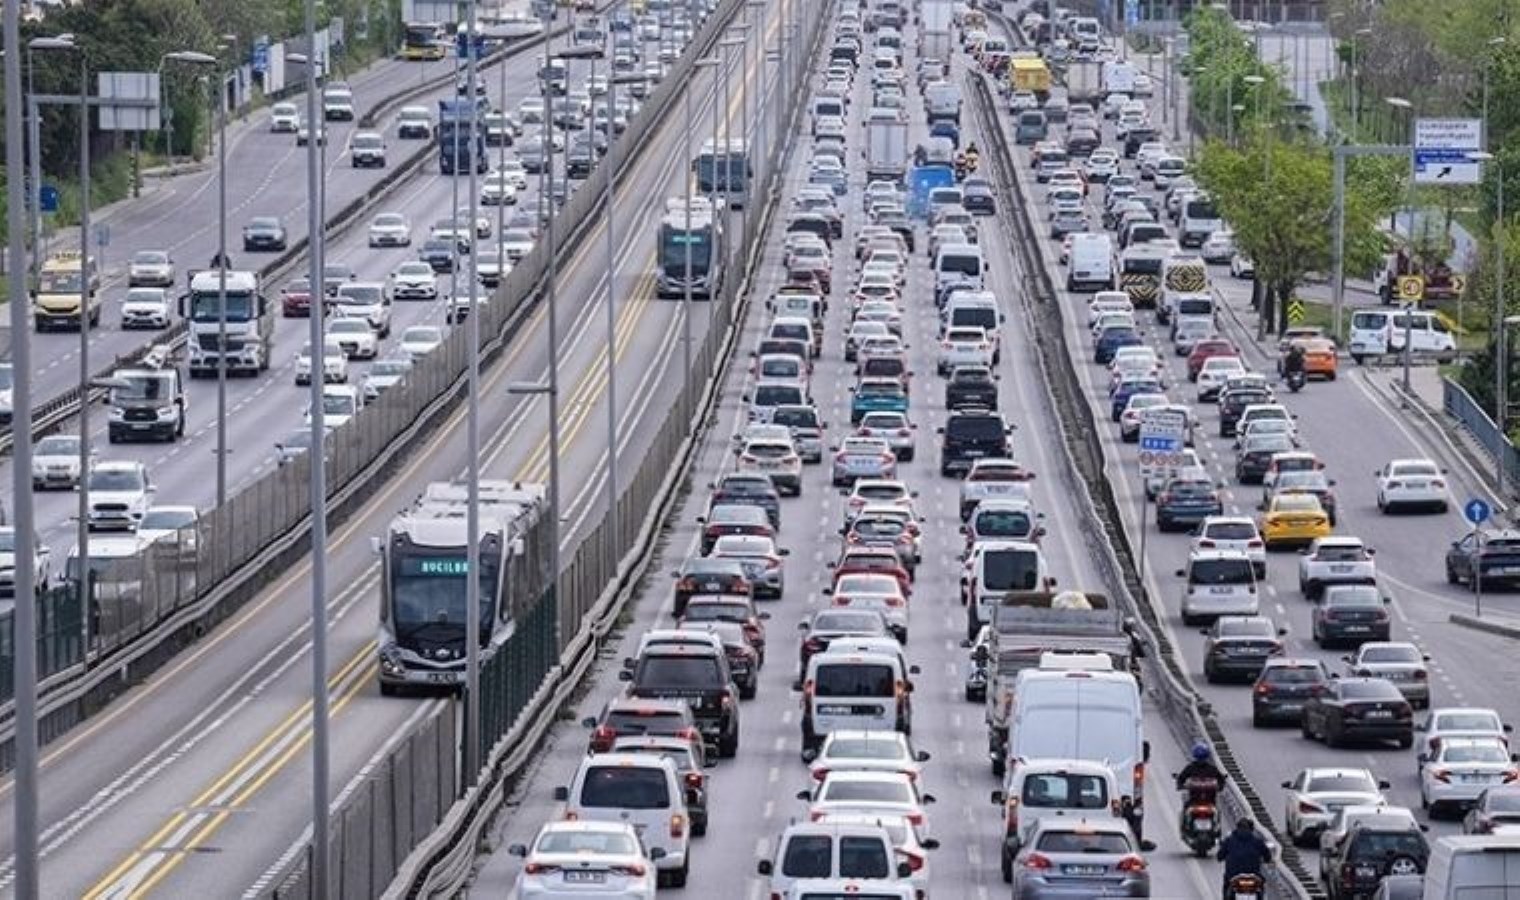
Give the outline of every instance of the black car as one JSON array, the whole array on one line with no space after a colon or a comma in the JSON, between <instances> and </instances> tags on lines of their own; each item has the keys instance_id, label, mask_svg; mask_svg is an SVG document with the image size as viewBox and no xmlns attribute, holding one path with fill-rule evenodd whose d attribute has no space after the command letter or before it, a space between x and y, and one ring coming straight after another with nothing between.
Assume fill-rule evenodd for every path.
<instances>
[{"instance_id":1,"label":"black car","mask_svg":"<svg viewBox=\"0 0 1520 900\"><path fill-rule=\"evenodd\" d=\"M700 540L700 554L708 555L719 538L725 535L749 535L775 538L776 532L765 510L757 506L741 504L714 505L705 516L698 517L698 523L702 525Z\"/></svg>"},{"instance_id":2,"label":"black car","mask_svg":"<svg viewBox=\"0 0 1520 900\"><path fill-rule=\"evenodd\" d=\"M245 251L284 251L287 247L287 231L278 217L267 216L253 218L243 228L243 246Z\"/></svg>"},{"instance_id":3,"label":"black car","mask_svg":"<svg viewBox=\"0 0 1520 900\"><path fill-rule=\"evenodd\" d=\"M991 184L984 179L978 178L971 178L962 183L962 206L968 212L978 215L993 215L996 211L996 199Z\"/></svg>"},{"instance_id":4,"label":"black car","mask_svg":"<svg viewBox=\"0 0 1520 900\"><path fill-rule=\"evenodd\" d=\"M1239 387L1221 393L1218 404L1220 416L1219 437L1235 437L1237 424L1246 407L1253 404L1264 404L1272 402L1272 395L1265 389Z\"/></svg>"},{"instance_id":5,"label":"black car","mask_svg":"<svg viewBox=\"0 0 1520 900\"><path fill-rule=\"evenodd\" d=\"M651 649L640 656L634 669L619 671L619 679L630 682L627 696L640 699L684 700L691 706L700 733L706 743L715 745L719 757L734 757L738 751L740 719L737 693L726 654L709 649L683 647Z\"/></svg>"},{"instance_id":6,"label":"black car","mask_svg":"<svg viewBox=\"0 0 1520 900\"><path fill-rule=\"evenodd\" d=\"M1495 829L1502 826L1512 828L1520 825L1520 785L1511 784L1486 788L1478 797L1475 803L1463 819L1462 832L1469 835L1484 835L1494 833Z\"/></svg>"},{"instance_id":7,"label":"black car","mask_svg":"<svg viewBox=\"0 0 1520 900\"><path fill-rule=\"evenodd\" d=\"M1285 435L1276 435L1280 439L1256 442L1241 450L1237 455L1235 463L1235 477L1240 484L1261 484L1273 456L1278 453L1289 452L1295 449L1292 440Z\"/></svg>"},{"instance_id":8,"label":"black car","mask_svg":"<svg viewBox=\"0 0 1520 900\"><path fill-rule=\"evenodd\" d=\"M765 510L773 528L779 529L781 524L779 495L770 477L764 474L731 474L711 486L713 492L710 498L709 508L727 503L757 506Z\"/></svg>"},{"instance_id":9,"label":"black car","mask_svg":"<svg viewBox=\"0 0 1520 900\"><path fill-rule=\"evenodd\" d=\"M1446 553L1445 564L1447 582L1452 584L1465 583L1477 588L1477 575L1481 576L1481 585L1487 589L1502 585L1520 584L1520 531L1487 529L1478 532L1469 532L1460 539L1451 543Z\"/></svg>"},{"instance_id":10,"label":"black car","mask_svg":"<svg viewBox=\"0 0 1520 900\"><path fill-rule=\"evenodd\" d=\"M1338 644L1357 646L1366 641L1387 641L1391 639L1391 621L1386 606L1390 601L1381 595L1375 585L1338 584L1325 586L1317 599L1312 618L1312 636L1317 645L1325 649Z\"/></svg>"},{"instance_id":11,"label":"black car","mask_svg":"<svg viewBox=\"0 0 1520 900\"><path fill-rule=\"evenodd\" d=\"M578 134L572 138L565 154L566 175L570 178L589 178L599 156L599 147L584 134Z\"/></svg>"},{"instance_id":12,"label":"black car","mask_svg":"<svg viewBox=\"0 0 1520 900\"><path fill-rule=\"evenodd\" d=\"M799 676L806 671L811 655L825 651L833 639L852 637L893 637L889 624L882 613L873 609L826 608L813 614L810 620L799 623L798 628L803 634L799 652L800 659Z\"/></svg>"},{"instance_id":13,"label":"black car","mask_svg":"<svg viewBox=\"0 0 1520 900\"><path fill-rule=\"evenodd\" d=\"M672 578L676 579L673 614L677 619L684 615L690 598L697 595L751 595L752 586L741 565L737 560L701 557L690 557L679 568L671 573Z\"/></svg>"},{"instance_id":14,"label":"black car","mask_svg":"<svg viewBox=\"0 0 1520 900\"><path fill-rule=\"evenodd\" d=\"M428 263L435 272L444 273L452 271L457 250L454 240L431 238L421 245L418 252L419 260Z\"/></svg>"},{"instance_id":15,"label":"black car","mask_svg":"<svg viewBox=\"0 0 1520 900\"><path fill-rule=\"evenodd\" d=\"M1300 726L1303 737L1322 741L1328 746L1335 747L1352 740L1379 741L1396 741L1402 750L1413 746L1413 708L1394 684L1383 678L1350 677L1329 681L1321 692L1311 697L1305 704Z\"/></svg>"},{"instance_id":16,"label":"black car","mask_svg":"<svg viewBox=\"0 0 1520 900\"><path fill-rule=\"evenodd\" d=\"M943 436L941 450L940 471L943 476L959 476L969 471L975 459L1006 457L1011 455L1009 436L1012 429L997 412L985 409L964 409L951 412L945 426L936 430Z\"/></svg>"},{"instance_id":17,"label":"black car","mask_svg":"<svg viewBox=\"0 0 1520 900\"><path fill-rule=\"evenodd\" d=\"M991 370L982 366L957 366L951 373L945 388L945 407L951 411L970 408L996 410L998 406L998 384Z\"/></svg>"},{"instance_id":18,"label":"black car","mask_svg":"<svg viewBox=\"0 0 1520 900\"><path fill-rule=\"evenodd\" d=\"M1133 160L1142 144L1157 140L1157 133L1154 128L1136 127L1128 130L1125 136L1123 150L1125 158Z\"/></svg>"},{"instance_id":19,"label":"black car","mask_svg":"<svg viewBox=\"0 0 1520 900\"><path fill-rule=\"evenodd\" d=\"M1264 616L1221 616L1211 627L1200 630L1207 638L1204 650L1203 669L1206 680L1211 683L1231 678L1254 680L1259 676L1267 659L1282 652L1283 644L1280 639L1287 634L1287 630L1276 626L1271 619Z\"/></svg>"},{"instance_id":20,"label":"black car","mask_svg":"<svg viewBox=\"0 0 1520 900\"><path fill-rule=\"evenodd\" d=\"M1331 680L1330 674L1322 662L1311 658L1292 658L1276 656L1268 658L1263 664L1254 684L1252 694L1252 726L1259 727L1280 722L1296 723L1300 721L1303 708L1309 698L1321 692Z\"/></svg>"},{"instance_id":21,"label":"black car","mask_svg":"<svg viewBox=\"0 0 1520 900\"><path fill-rule=\"evenodd\" d=\"M1429 856L1429 845L1420 827L1404 816L1374 815L1359 820L1348 835L1333 849L1324 867L1330 875L1328 886L1333 900L1348 900L1369 895L1376 890L1385 876L1419 875L1425 872Z\"/></svg>"},{"instance_id":22,"label":"black car","mask_svg":"<svg viewBox=\"0 0 1520 900\"><path fill-rule=\"evenodd\" d=\"M716 635L723 645L733 680L739 691L741 699L754 699L757 695L759 670L763 663L763 658L740 624L732 622L705 622L689 626L686 630L706 631Z\"/></svg>"}]
</instances>

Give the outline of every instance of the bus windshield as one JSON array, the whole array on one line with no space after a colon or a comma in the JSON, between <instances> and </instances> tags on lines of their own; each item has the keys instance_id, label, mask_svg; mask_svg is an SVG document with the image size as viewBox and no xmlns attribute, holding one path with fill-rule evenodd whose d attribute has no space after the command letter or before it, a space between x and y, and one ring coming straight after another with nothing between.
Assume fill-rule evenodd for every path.
<instances>
[{"instance_id":1,"label":"bus windshield","mask_svg":"<svg viewBox=\"0 0 1520 900\"><path fill-rule=\"evenodd\" d=\"M691 230L672 226L663 226L661 233L661 266L671 276L684 276L689 251L691 271L696 274L704 273L709 266L712 246L712 230L710 225Z\"/></svg>"},{"instance_id":2,"label":"bus windshield","mask_svg":"<svg viewBox=\"0 0 1520 900\"><path fill-rule=\"evenodd\" d=\"M466 622L468 561L462 550L456 555L425 554L402 551L392 557L389 575L391 585L392 617L398 638L405 640L434 625L449 631L457 629L461 637ZM484 550L481 554L480 598L483 641L489 639L489 626L498 596L501 554Z\"/></svg>"}]
</instances>

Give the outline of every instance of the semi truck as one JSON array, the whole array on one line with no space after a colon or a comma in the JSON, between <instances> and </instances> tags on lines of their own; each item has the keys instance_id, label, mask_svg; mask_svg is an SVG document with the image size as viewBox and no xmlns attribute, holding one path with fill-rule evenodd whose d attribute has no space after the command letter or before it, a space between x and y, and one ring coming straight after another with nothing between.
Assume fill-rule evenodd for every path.
<instances>
[{"instance_id":1,"label":"semi truck","mask_svg":"<svg viewBox=\"0 0 1520 900\"><path fill-rule=\"evenodd\" d=\"M1095 104L1102 99L1102 81L1101 64L1095 60L1072 60L1067 66L1065 74L1065 83L1069 103L1090 103Z\"/></svg>"},{"instance_id":2,"label":"semi truck","mask_svg":"<svg viewBox=\"0 0 1520 900\"><path fill-rule=\"evenodd\" d=\"M908 139L908 127L907 122L877 120L867 123L866 172L868 180L884 179L901 182L905 176L909 160Z\"/></svg>"},{"instance_id":3,"label":"semi truck","mask_svg":"<svg viewBox=\"0 0 1520 900\"><path fill-rule=\"evenodd\" d=\"M211 269L191 272L189 293L180 298L180 313L188 322L189 372L191 377L215 375L220 364L225 366L229 374L255 374L268 370L275 331L274 306L263 294L258 273L252 271ZM224 286L227 307L224 314L220 305ZM224 332L227 346L220 344Z\"/></svg>"},{"instance_id":4,"label":"semi truck","mask_svg":"<svg viewBox=\"0 0 1520 900\"><path fill-rule=\"evenodd\" d=\"M465 678L469 564L468 523L469 490L464 482L429 483L415 503L392 519L385 538L372 538L372 549L381 559L378 654L380 691L389 696L408 690L451 690L463 686ZM547 519L546 494L543 485L487 480L480 482L478 508L480 651L482 665L502 646L513 631L513 611L537 603L536 596L551 583L554 531Z\"/></svg>"}]
</instances>

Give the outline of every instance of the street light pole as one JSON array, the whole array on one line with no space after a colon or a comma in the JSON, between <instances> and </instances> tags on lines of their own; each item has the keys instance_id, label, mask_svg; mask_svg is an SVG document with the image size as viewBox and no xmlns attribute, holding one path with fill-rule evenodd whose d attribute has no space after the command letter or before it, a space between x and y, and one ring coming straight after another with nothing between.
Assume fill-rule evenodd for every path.
<instances>
[{"instance_id":1,"label":"street light pole","mask_svg":"<svg viewBox=\"0 0 1520 900\"><path fill-rule=\"evenodd\" d=\"M480 358L480 318L479 247L476 241L478 214L478 175L484 147L479 135L478 68L476 2L468 5L465 47L467 53L466 96L470 105L469 131L467 136L469 184L468 203L471 244L466 331L468 345L467 476L467 549L465 737L463 759L466 784L474 784L480 769L480 642L481 638L480 527L480 433L479 428ZM459 174L456 164L453 177L456 188ZM455 321L458 322L459 308L455 297Z\"/></svg>"},{"instance_id":2,"label":"street light pole","mask_svg":"<svg viewBox=\"0 0 1520 900\"><path fill-rule=\"evenodd\" d=\"M606 119L607 151L602 163L607 169L605 246L607 270L607 293L605 307L605 363L607 371L607 423L606 501L610 543L620 558L622 552L618 506L618 481L616 343L617 264L615 231L617 208L617 169L615 155L616 79L609 68L606 95ZM594 155L594 127L591 147Z\"/></svg>"},{"instance_id":3,"label":"street light pole","mask_svg":"<svg viewBox=\"0 0 1520 900\"><path fill-rule=\"evenodd\" d=\"M37 640L35 592L35 533L31 473L32 441L31 374L31 316L26 297L26 193L21 178L6 179L7 248L10 264L7 274L13 371L12 478L14 533L14 631L15 759L13 819L14 891L19 900L33 900L40 896L39 879L37 677ZM19 172L23 168L22 102L20 53L4 53L5 164L7 172ZM3 6L3 46L13 48L21 46L19 3L9 2ZM40 185L34 176L31 194L35 202ZM35 140L32 145L34 165L41 152ZM80 557L81 572L88 568L86 558ZM36 104L28 106L35 124Z\"/></svg>"},{"instance_id":4,"label":"street light pole","mask_svg":"<svg viewBox=\"0 0 1520 900\"><path fill-rule=\"evenodd\" d=\"M1403 307L1404 329L1404 344L1402 354L1402 386L1407 396L1411 389L1412 339L1412 312L1413 303L1409 302ZM1412 243L1414 234L1415 190L1414 172L1415 168L1414 149L1414 137L1411 124L1408 137L1410 142L1408 196L1409 235ZM1385 102L1394 109L1412 111L1412 105L1409 100L1399 97L1385 97Z\"/></svg>"},{"instance_id":5,"label":"street light pole","mask_svg":"<svg viewBox=\"0 0 1520 900\"><path fill-rule=\"evenodd\" d=\"M1486 56L1483 69L1481 122L1482 134L1482 149L1487 151L1489 147L1489 86L1491 70L1494 60L1493 52L1489 52ZM1506 44L1506 39L1502 34L1489 39L1487 43L1488 47L1493 48Z\"/></svg>"},{"instance_id":6,"label":"street light pole","mask_svg":"<svg viewBox=\"0 0 1520 900\"><path fill-rule=\"evenodd\" d=\"M1494 164L1496 180L1496 212L1494 234L1496 249L1496 289L1493 319L1496 324L1496 345L1494 359L1495 422L1501 435L1507 435L1507 392L1509 368L1507 334L1512 317L1506 315L1505 280L1506 244L1507 234L1504 199L1504 173L1502 165L1496 155L1486 151L1469 154L1469 161ZM1503 499L1506 456L1502 451L1495 454L1495 494Z\"/></svg>"},{"instance_id":7,"label":"street light pole","mask_svg":"<svg viewBox=\"0 0 1520 900\"><path fill-rule=\"evenodd\" d=\"M311 539L312 557L311 596L312 646L311 677L313 734L312 749L312 816L311 881L314 898L326 900L329 882L329 707L326 680L327 658L326 559L327 524L326 511L324 378L310 378L309 502L312 513ZM320 150L325 143L325 131L317 98L315 0L303 0L306 50L305 83L308 135L306 154L308 233L308 276L312 297L309 307L309 337L314 371L322 354L325 286L323 276L322 253L325 237L320 203L323 178Z\"/></svg>"},{"instance_id":8,"label":"street light pole","mask_svg":"<svg viewBox=\"0 0 1520 900\"><path fill-rule=\"evenodd\" d=\"M227 304L226 281L228 265L226 241L227 231L226 158L226 105L223 82L218 71L214 95L218 137L218 291L219 308L218 335L219 356L217 394L217 444L216 495L217 507L221 508L226 503L227 407Z\"/></svg>"}]
</instances>

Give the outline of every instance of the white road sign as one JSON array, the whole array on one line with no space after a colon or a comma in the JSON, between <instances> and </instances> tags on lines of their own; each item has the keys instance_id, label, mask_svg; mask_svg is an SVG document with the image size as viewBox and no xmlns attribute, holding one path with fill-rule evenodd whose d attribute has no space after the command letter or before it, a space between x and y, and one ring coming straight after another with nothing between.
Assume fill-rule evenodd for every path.
<instances>
[{"instance_id":1,"label":"white road sign","mask_svg":"<svg viewBox=\"0 0 1520 900\"><path fill-rule=\"evenodd\" d=\"M1480 119L1430 119L1422 118L1415 121L1414 180L1418 184L1472 185L1482 181L1481 164L1471 157L1482 150L1482 123Z\"/></svg>"}]
</instances>

